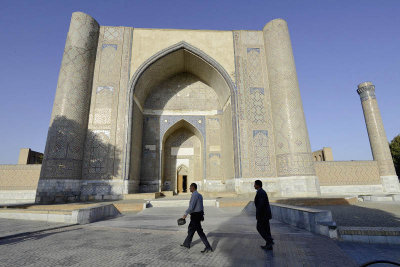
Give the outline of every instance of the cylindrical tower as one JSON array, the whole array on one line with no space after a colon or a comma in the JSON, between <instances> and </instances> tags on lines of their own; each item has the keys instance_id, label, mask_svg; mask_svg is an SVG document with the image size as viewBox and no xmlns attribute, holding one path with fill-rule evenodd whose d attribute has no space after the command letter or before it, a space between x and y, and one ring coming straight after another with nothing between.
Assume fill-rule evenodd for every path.
<instances>
[{"instance_id":1,"label":"cylindrical tower","mask_svg":"<svg viewBox=\"0 0 400 267\"><path fill-rule=\"evenodd\" d=\"M80 182L82 170L83 148L87 131L89 110L93 76L94 66L99 33L99 25L93 18L86 14L79 12L74 12L72 16L63 56L51 118L41 172L37 192L36 202L43 202L54 201L56 196L64 196L63 199L78 194L80 190Z\"/></svg>"},{"instance_id":2,"label":"cylindrical tower","mask_svg":"<svg viewBox=\"0 0 400 267\"><path fill-rule=\"evenodd\" d=\"M399 192L399 183L396 174L392 157L390 151L387 138L378 106L375 94L375 86L370 82L365 82L358 85L357 93L359 94L362 106L372 152L374 160L378 162L379 172L382 180L383 190L386 192Z\"/></svg>"},{"instance_id":3,"label":"cylindrical tower","mask_svg":"<svg viewBox=\"0 0 400 267\"><path fill-rule=\"evenodd\" d=\"M319 184L315 173L315 169L303 109L297 77L291 43L287 23L281 19L276 19L265 25L263 31L267 68L271 98L272 115L273 119L277 170L277 176L280 177L281 190L283 195L305 195L310 196L319 194Z\"/></svg>"}]
</instances>

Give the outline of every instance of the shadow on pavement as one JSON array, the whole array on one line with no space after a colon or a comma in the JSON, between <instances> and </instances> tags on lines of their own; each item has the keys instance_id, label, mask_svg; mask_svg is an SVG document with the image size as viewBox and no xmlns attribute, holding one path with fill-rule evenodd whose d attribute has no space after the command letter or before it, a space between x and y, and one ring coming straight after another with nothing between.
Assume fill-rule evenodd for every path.
<instances>
[{"instance_id":1,"label":"shadow on pavement","mask_svg":"<svg viewBox=\"0 0 400 267\"><path fill-rule=\"evenodd\" d=\"M44 232L44 231L36 233L30 234L14 237L7 239L0 240L0 246L5 245L10 245L19 243L27 241L38 240L39 240L46 237L58 234L80 230L82 229L80 226L79 228L69 229L59 231L55 230L51 232Z\"/></svg>"}]
</instances>

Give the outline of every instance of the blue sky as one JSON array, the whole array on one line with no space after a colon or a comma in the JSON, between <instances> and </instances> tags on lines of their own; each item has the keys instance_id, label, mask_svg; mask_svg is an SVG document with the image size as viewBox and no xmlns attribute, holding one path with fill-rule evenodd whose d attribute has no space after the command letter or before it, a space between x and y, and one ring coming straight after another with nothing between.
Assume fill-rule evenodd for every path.
<instances>
[{"instance_id":1,"label":"blue sky","mask_svg":"<svg viewBox=\"0 0 400 267\"><path fill-rule=\"evenodd\" d=\"M75 11L82 11L94 17L101 25L114 26L127 26L145 28L170 28L231 30L238 29L261 30L268 21L277 18L283 18L288 22L312 149L316 150L325 146L332 147L335 160L368 160L372 158L360 102L355 88L363 81L372 81L376 86L376 94L389 141L400 132L400 107L399 103L400 67L400 0L379 0L319 0L270 0L256 1L252 0L176 1L165 0L155 1L83 1L12 1L0 0L0 146L0 164L16 163L20 147L28 147L38 151L44 150L60 65L71 13Z\"/></svg>"}]
</instances>

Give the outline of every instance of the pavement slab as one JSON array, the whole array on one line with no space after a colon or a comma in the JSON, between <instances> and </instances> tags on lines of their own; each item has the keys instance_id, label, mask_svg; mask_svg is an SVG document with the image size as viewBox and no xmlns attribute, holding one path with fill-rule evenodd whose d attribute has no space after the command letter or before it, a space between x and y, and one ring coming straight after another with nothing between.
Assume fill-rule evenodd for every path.
<instances>
[{"instance_id":1,"label":"pavement slab","mask_svg":"<svg viewBox=\"0 0 400 267\"><path fill-rule=\"evenodd\" d=\"M323 210L331 210L334 221L340 226L369 227L400 227L400 203L396 202L358 202L351 205L341 205L319 206L310 206L311 208L315 208Z\"/></svg>"},{"instance_id":2,"label":"pavement slab","mask_svg":"<svg viewBox=\"0 0 400 267\"><path fill-rule=\"evenodd\" d=\"M207 207L203 227L215 252L203 255L200 252L204 247L196 233L191 249L186 249L179 246L186 236L187 224L183 226L178 226L176 221L184 212L184 208L150 208L136 214L126 214L120 217L87 225L82 225L47 231L29 235L0 240L0 266L357 266L356 261L346 254L335 241L323 236L319 236L297 228L272 220L271 226L275 244L273 251L265 251L260 248L264 243L255 228L256 222L253 214L249 214L234 208L219 209L214 207Z\"/></svg>"},{"instance_id":3,"label":"pavement slab","mask_svg":"<svg viewBox=\"0 0 400 267\"><path fill-rule=\"evenodd\" d=\"M41 231L55 228L68 226L68 224L58 223L50 223L43 221L18 220L14 219L6 219L0 218L0 240L8 236L12 236L25 233Z\"/></svg>"}]
</instances>

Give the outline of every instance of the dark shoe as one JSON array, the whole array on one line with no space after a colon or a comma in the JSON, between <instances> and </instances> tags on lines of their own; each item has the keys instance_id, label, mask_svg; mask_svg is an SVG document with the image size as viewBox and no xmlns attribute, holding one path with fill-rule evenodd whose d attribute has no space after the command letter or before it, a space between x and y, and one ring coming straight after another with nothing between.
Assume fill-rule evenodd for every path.
<instances>
[{"instance_id":1,"label":"dark shoe","mask_svg":"<svg viewBox=\"0 0 400 267\"><path fill-rule=\"evenodd\" d=\"M190 249L190 246L187 246L183 244L179 245L182 247L184 247L188 249Z\"/></svg>"},{"instance_id":2,"label":"dark shoe","mask_svg":"<svg viewBox=\"0 0 400 267\"><path fill-rule=\"evenodd\" d=\"M270 245L260 246L260 247L265 250L273 250L273 248L272 244L268 244Z\"/></svg>"},{"instance_id":3,"label":"dark shoe","mask_svg":"<svg viewBox=\"0 0 400 267\"><path fill-rule=\"evenodd\" d=\"M213 252L213 249L211 247L209 248L206 247L203 251L200 252L203 253Z\"/></svg>"}]
</instances>

